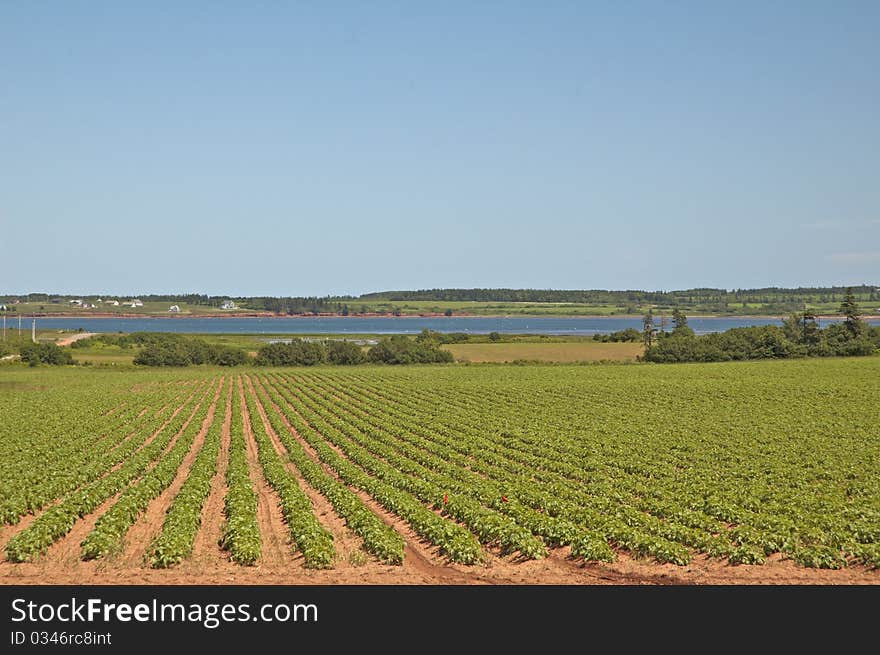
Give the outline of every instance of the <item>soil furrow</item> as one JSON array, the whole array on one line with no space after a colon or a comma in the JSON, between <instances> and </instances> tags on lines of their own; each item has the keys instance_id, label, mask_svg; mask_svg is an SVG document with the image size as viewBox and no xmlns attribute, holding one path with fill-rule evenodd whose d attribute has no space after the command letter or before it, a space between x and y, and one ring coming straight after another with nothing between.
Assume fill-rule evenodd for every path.
<instances>
[{"instance_id":1,"label":"soil furrow","mask_svg":"<svg viewBox=\"0 0 880 655\"><path fill-rule=\"evenodd\" d=\"M232 378L227 386L220 448L215 475L212 480L211 490L202 510L201 527L195 538L190 565L196 568L209 567L214 563L221 561L228 562L228 554L218 545L222 532L222 525L224 502L227 490L225 480L230 444L232 400L236 396L232 393L234 389Z\"/></svg>"},{"instance_id":2,"label":"soil furrow","mask_svg":"<svg viewBox=\"0 0 880 655\"><path fill-rule=\"evenodd\" d=\"M258 450L251 426L251 420L244 396L245 392L240 375L238 381L239 400L244 421L244 432L247 445L247 456L251 480L258 497L257 517L262 539L262 551L258 566L275 568L292 564L295 558L297 563L301 567L302 556L294 558L289 540L287 527L283 520L279 497L265 479L259 460Z\"/></svg>"},{"instance_id":3,"label":"soil furrow","mask_svg":"<svg viewBox=\"0 0 880 655\"><path fill-rule=\"evenodd\" d=\"M275 432L267 417L265 408L254 390L254 384L249 375L245 376L250 390L254 395L255 402L266 430L276 451L282 459L286 468L296 480L299 486L311 500L315 515L319 521L334 537L334 543L337 553L337 559L333 566L337 568L344 568L351 565L352 559L357 564L359 559L376 561L374 557L363 550L363 540L347 527L345 520L337 514L329 500L307 482L293 463L289 460L287 450Z\"/></svg>"}]
</instances>

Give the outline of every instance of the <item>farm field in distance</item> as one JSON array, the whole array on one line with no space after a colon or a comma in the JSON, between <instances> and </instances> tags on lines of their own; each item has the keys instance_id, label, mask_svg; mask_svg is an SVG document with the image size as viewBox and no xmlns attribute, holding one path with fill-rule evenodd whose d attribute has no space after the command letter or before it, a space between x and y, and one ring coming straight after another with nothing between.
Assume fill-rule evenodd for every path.
<instances>
[{"instance_id":1,"label":"farm field in distance","mask_svg":"<svg viewBox=\"0 0 880 655\"><path fill-rule=\"evenodd\" d=\"M482 362L513 362L519 360L567 363L589 361L635 361L636 357L643 354L644 348L641 343L625 342L610 342L606 343L589 340L572 341L567 342L553 343L480 343L450 344L442 346L451 352L457 361Z\"/></svg>"},{"instance_id":2,"label":"farm field in distance","mask_svg":"<svg viewBox=\"0 0 880 655\"><path fill-rule=\"evenodd\" d=\"M679 365L330 367L277 369L204 367L174 370L0 367L0 583L331 584L880 583L880 357Z\"/></svg>"},{"instance_id":3,"label":"farm field in distance","mask_svg":"<svg viewBox=\"0 0 880 655\"><path fill-rule=\"evenodd\" d=\"M544 338L532 337L507 337L507 342L493 343L486 340L473 343L445 344L443 348L450 351L457 361L472 362L512 362L518 360L569 363L592 361L634 361L644 350L642 343L620 342L597 342L590 338L569 336ZM97 343L89 346L74 348L71 352L76 362L102 366L120 366L131 365L135 356L139 352L139 348L127 348ZM209 343L240 348L255 356L260 347L274 339L289 339L300 335L255 336L249 335L209 335L196 335ZM382 335L345 335L346 339L362 338L366 340L379 341ZM304 335L308 339L319 339L321 335ZM339 338L338 335L324 335L327 339Z\"/></svg>"}]
</instances>

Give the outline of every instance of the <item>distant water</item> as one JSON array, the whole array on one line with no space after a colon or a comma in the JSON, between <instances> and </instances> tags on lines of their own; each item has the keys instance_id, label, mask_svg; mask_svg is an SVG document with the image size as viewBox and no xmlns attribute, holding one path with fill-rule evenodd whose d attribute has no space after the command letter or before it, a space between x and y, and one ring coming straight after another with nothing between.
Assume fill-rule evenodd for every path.
<instances>
[{"instance_id":1,"label":"distant water","mask_svg":"<svg viewBox=\"0 0 880 655\"><path fill-rule=\"evenodd\" d=\"M398 317L376 318L341 317L293 317L265 318L251 317L229 318L166 318L37 317L37 327L43 329L81 329L85 331L106 333L139 331L191 333L314 334L415 334L426 328L440 332L460 332L483 334L495 331L503 333L563 335L589 335L612 332L629 328L642 329L642 318L606 317L454 317ZM781 325L780 319L770 318L715 317L711 318L688 318L688 324L699 334L721 331L736 327L771 325ZM825 326L835 321L821 320L820 325ZM880 321L872 319L871 324L879 325ZM7 329L13 326L7 319ZM30 329L30 317L27 322ZM671 329L671 320L667 329Z\"/></svg>"}]
</instances>

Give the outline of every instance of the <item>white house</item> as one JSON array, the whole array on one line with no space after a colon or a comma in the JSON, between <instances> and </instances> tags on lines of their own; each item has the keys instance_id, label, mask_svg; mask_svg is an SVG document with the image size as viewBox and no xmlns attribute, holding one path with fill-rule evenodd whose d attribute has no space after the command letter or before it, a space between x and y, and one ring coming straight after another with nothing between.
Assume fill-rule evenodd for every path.
<instances>
[{"instance_id":1,"label":"white house","mask_svg":"<svg viewBox=\"0 0 880 655\"><path fill-rule=\"evenodd\" d=\"M132 299L128 304L132 307L141 307L143 306L143 302L141 300L137 299Z\"/></svg>"},{"instance_id":2,"label":"white house","mask_svg":"<svg viewBox=\"0 0 880 655\"><path fill-rule=\"evenodd\" d=\"M82 306L83 302L81 299L73 299L68 302L72 305L78 306Z\"/></svg>"},{"instance_id":3,"label":"white house","mask_svg":"<svg viewBox=\"0 0 880 655\"><path fill-rule=\"evenodd\" d=\"M232 310L236 309L236 307L235 303L231 300L227 300L222 303L221 308L221 309L226 310Z\"/></svg>"},{"instance_id":4,"label":"white house","mask_svg":"<svg viewBox=\"0 0 880 655\"><path fill-rule=\"evenodd\" d=\"M172 305L169 309L168 311L174 313L178 313L181 311L179 306L177 305Z\"/></svg>"},{"instance_id":5,"label":"white house","mask_svg":"<svg viewBox=\"0 0 880 655\"><path fill-rule=\"evenodd\" d=\"M116 300L112 300L107 302L108 305L119 307L119 302Z\"/></svg>"}]
</instances>

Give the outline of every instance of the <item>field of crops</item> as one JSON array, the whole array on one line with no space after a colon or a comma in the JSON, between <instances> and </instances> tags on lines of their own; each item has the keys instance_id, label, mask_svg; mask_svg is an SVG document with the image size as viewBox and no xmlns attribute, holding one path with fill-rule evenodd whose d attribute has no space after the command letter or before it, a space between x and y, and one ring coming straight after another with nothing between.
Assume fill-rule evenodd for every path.
<instances>
[{"instance_id":1,"label":"field of crops","mask_svg":"<svg viewBox=\"0 0 880 655\"><path fill-rule=\"evenodd\" d=\"M880 357L706 365L373 367L260 370L114 371L0 368L0 582L398 583L595 582L880 582Z\"/></svg>"}]
</instances>

